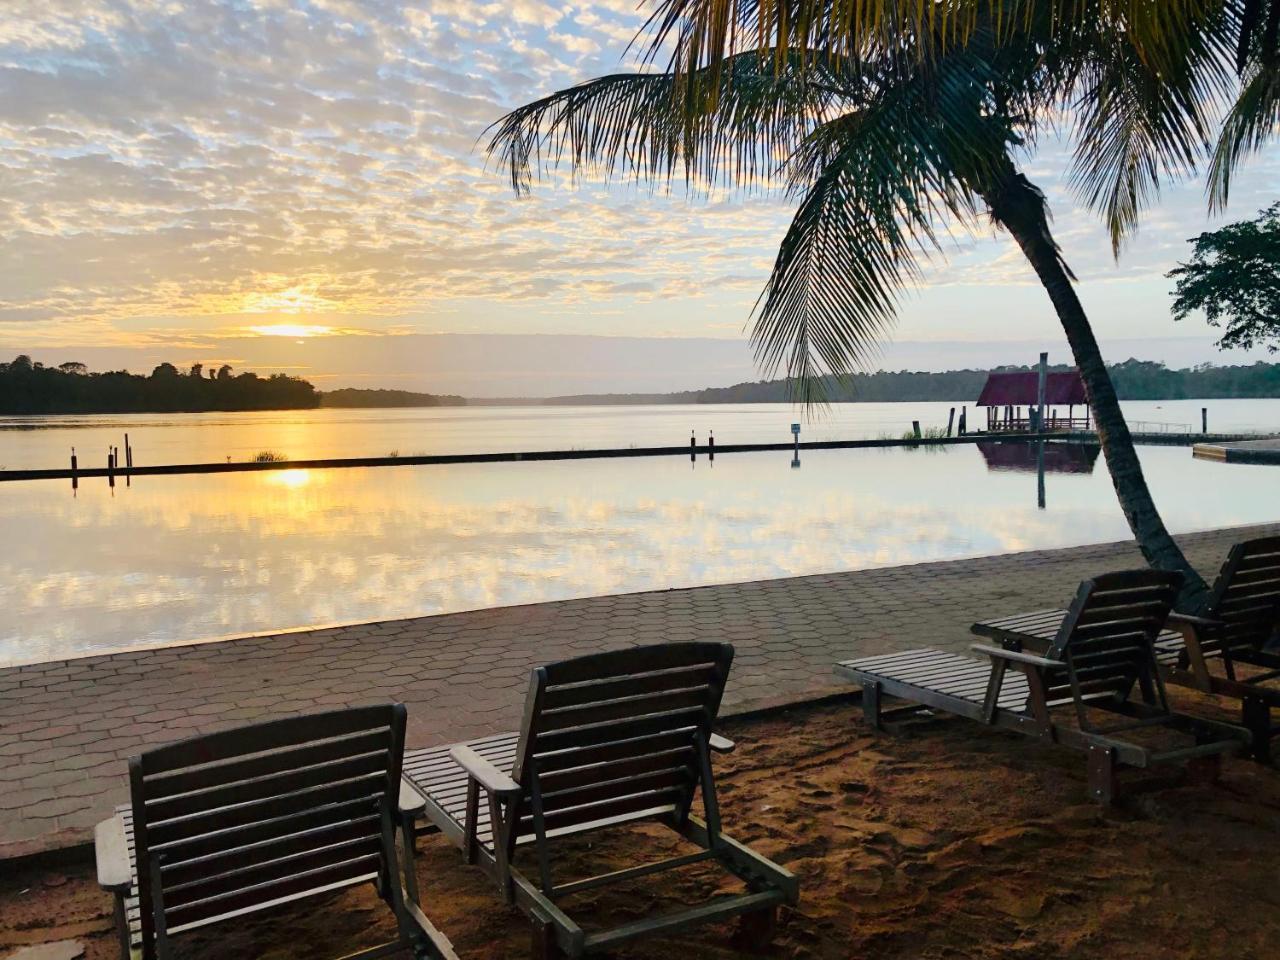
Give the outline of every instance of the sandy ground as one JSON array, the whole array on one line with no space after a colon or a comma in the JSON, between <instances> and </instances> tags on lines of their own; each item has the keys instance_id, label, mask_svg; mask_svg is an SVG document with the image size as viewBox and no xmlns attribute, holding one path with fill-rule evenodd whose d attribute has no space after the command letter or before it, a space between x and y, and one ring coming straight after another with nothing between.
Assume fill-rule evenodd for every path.
<instances>
[{"instance_id":1,"label":"sandy ground","mask_svg":"<svg viewBox=\"0 0 1280 960\"><path fill-rule=\"evenodd\" d=\"M1280 771L1231 758L1218 784L1199 783L1183 775L1134 782L1116 807L1104 810L1086 800L1082 755L952 719L928 721L889 735L869 732L854 704L800 707L768 718L725 723L723 731L740 743L736 754L718 761L726 829L797 873L804 885L799 909L784 912L773 945L741 944L731 923L710 926L662 940L641 941L614 956L713 958L760 956L787 958L1096 958L1274 958L1280 956ZM0 868L0 957L23 945L70 938L83 940L88 958L115 957L109 899L96 888L90 861ZM390 930L386 910L368 890L361 890L177 941L182 957L330 958L373 943ZM465 959L527 956L530 934L521 914L503 905L483 876L437 836L420 840L419 872L425 909ZM651 879L570 900L568 907L587 927L684 904L732 886L701 865L655 882ZM562 850L556 865L562 879L677 850L656 827L604 840L580 838ZM1212 703L1183 696L1183 705L1213 710Z\"/></svg>"}]
</instances>

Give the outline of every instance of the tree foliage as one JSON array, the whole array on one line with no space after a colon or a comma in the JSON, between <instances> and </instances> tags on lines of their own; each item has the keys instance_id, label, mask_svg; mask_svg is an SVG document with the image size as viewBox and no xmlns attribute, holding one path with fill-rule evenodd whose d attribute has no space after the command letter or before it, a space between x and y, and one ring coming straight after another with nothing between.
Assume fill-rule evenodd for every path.
<instances>
[{"instance_id":1,"label":"tree foliage","mask_svg":"<svg viewBox=\"0 0 1280 960\"><path fill-rule=\"evenodd\" d=\"M1182 263L1166 276L1177 280L1173 310L1175 319L1181 320L1197 311L1203 311L1209 324L1225 330L1217 345L1221 348L1249 348L1264 343L1272 353L1280 349L1280 201L1262 211L1255 219L1227 225L1215 231L1202 233L1192 240L1193 252L1189 262Z\"/></svg>"},{"instance_id":2,"label":"tree foliage","mask_svg":"<svg viewBox=\"0 0 1280 960\"><path fill-rule=\"evenodd\" d=\"M172 364L162 363L148 377L121 371L91 373L80 363L65 363L50 369L22 354L10 363L0 363L0 414L112 413L117 412L188 412L311 408L319 405L319 396L311 382L278 373L264 379L251 371L234 376L229 366L223 366L212 379L202 376L202 365L196 364L189 375L181 375Z\"/></svg>"}]
</instances>

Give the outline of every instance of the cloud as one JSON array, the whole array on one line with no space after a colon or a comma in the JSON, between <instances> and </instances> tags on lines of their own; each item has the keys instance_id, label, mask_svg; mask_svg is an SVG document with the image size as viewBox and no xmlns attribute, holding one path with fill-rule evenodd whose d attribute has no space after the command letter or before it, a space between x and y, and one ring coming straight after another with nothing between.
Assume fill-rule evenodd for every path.
<instances>
[{"instance_id":1,"label":"cloud","mask_svg":"<svg viewBox=\"0 0 1280 960\"><path fill-rule=\"evenodd\" d=\"M308 323L340 329L400 328L420 331L662 333L678 328L692 335L739 331L770 268L791 211L776 195L689 201L682 192L552 173L531 197L516 201L500 170L486 168L483 140L487 126L516 104L617 67L646 13L628 0L518 0L507 4L443 0L419 7L378 0L9 0L0 28L0 336L5 344L146 344L276 323ZM1049 190L1065 255L1085 281L1120 280L1162 287L1161 277L1206 222L1198 186L1172 191L1117 269L1095 219L1062 187L1066 149L1051 141L1030 165ZM1007 238L965 238L926 274L929 287L1030 287L1035 279ZM1261 205L1276 173L1274 163L1241 180L1237 211ZM940 331L935 315L908 305L902 325L916 336ZM1149 323L1167 323L1167 306L1152 296Z\"/></svg>"}]
</instances>

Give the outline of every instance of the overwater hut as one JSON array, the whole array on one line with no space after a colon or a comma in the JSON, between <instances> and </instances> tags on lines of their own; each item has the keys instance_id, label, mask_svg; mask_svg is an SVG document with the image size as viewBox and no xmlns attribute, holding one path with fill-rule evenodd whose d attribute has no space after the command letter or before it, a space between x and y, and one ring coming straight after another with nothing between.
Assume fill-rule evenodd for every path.
<instances>
[{"instance_id":1,"label":"overwater hut","mask_svg":"<svg viewBox=\"0 0 1280 960\"><path fill-rule=\"evenodd\" d=\"M987 432L1025 432L1033 430L1033 415L1038 402L1039 372L990 373L977 402L977 406L987 408ZM1083 383L1077 370L1065 372L1051 372L1046 374L1045 405L1045 429L1052 431L1081 431L1090 429L1090 414ZM1076 416L1078 408L1082 416Z\"/></svg>"}]
</instances>

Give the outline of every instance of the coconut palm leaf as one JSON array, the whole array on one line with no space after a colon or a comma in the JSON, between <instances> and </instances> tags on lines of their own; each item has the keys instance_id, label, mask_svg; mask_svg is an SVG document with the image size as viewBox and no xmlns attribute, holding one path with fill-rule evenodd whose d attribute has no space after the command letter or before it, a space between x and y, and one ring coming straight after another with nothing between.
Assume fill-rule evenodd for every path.
<instances>
[{"instance_id":1,"label":"coconut palm leaf","mask_svg":"<svg viewBox=\"0 0 1280 960\"><path fill-rule=\"evenodd\" d=\"M734 57L721 72L704 71L683 78L670 73L630 73L610 75L552 94L513 111L493 125L487 152L508 170L514 188L521 193L549 166L567 163L575 170L664 181L681 172L689 184L767 184L812 128L864 95L857 74L826 69L800 70L799 57L789 57L779 69L769 55L751 52Z\"/></svg>"},{"instance_id":2,"label":"coconut palm leaf","mask_svg":"<svg viewBox=\"0 0 1280 960\"><path fill-rule=\"evenodd\" d=\"M1109 230L1114 254L1118 256L1124 240L1136 229L1141 211L1157 199L1163 181L1192 175L1212 138L1211 106L1230 97L1232 82L1230 70L1232 19L1221 10L1205 14L1191 29L1168 42L1178 55L1159 67L1143 60L1138 50L1107 25L1083 24L1063 44L1077 48L1078 54L1058 49L1053 59L1065 62L1061 71L1051 66L1049 74L1067 78L1063 100L1071 105L1075 120L1072 183L1078 195L1092 208L1100 212Z\"/></svg>"},{"instance_id":3,"label":"coconut palm leaf","mask_svg":"<svg viewBox=\"0 0 1280 960\"><path fill-rule=\"evenodd\" d=\"M1280 127L1280 69L1256 64L1245 78L1240 94L1225 118L1214 150L1209 172L1209 193L1211 209L1220 210L1227 205L1234 171L1245 158L1266 144Z\"/></svg>"}]
</instances>

